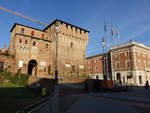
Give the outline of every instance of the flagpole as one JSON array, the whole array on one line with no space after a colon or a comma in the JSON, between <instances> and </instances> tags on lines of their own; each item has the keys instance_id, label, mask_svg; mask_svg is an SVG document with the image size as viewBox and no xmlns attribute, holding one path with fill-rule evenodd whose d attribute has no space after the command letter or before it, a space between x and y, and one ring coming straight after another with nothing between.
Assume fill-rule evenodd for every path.
<instances>
[{"instance_id":1,"label":"flagpole","mask_svg":"<svg viewBox=\"0 0 150 113\"><path fill-rule=\"evenodd\" d=\"M107 39L106 35L107 29L106 23L104 21L104 32L105 38L104 36L105 40L105 50L106 54L105 52L106 58L106 80L108 80L108 60L107 47ZM105 67L104 66L104 68L105 68Z\"/></svg>"},{"instance_id":2,"label":"flagpole","mask_svg":"<svg viewBox=\"0 0 150 113\"><path fill-rule=\"evenodd\" d=\"M117 43L119 47L120 41L119 42L120 37L120 34L118 28L117 31Z\"/></svg>"}]
</instances>

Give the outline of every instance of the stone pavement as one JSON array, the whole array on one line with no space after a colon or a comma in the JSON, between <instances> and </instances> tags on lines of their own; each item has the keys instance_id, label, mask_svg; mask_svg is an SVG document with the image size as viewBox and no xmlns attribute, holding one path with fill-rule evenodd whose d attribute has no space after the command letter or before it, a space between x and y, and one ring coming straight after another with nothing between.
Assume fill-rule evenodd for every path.
<instances>
[{"instance_id":1,"label":"stone pavement","mask_svg":"<svg viewBox=\"0 0 150 113\"><path fill-rule=\"evenodd\" d=\"M138 113L135 109L127 104L122 103L121 105L120 103L113 101L115 102L110 101L100 100L94 97L91 97L89 96L84 95L80 97L81 98L77 100L79 101L77 101L68 109L66 113Z\"/></svg>"},{"instance_id":2,"label":"stone pavement","mask_svg":"<svg viewBox=\"0 0 150 113\"><path fill-rule=\"evenodd\" d=\"M93 93L89 94L92 96L101 97L110 98L122 100L131 101L140 102L145 103L149 103L150 105L150 98L149 97L145 97L133 95L134 96L130 95L129 95L125 93Z\"/></svg>"},{"instance_id":3,"label":"stone pavement","mask_svg":"<svg viewBox=\"0 0 150 113\"><path fill-rule=\"evenodd\" d=\"M150 103L150 96L148 91L144 89L135 89L137 90L126 92L120 92L116 93L112 92L102 93L101 92L97 93L81 94L79 93L71 94L72 93L75 93L70 90L68 91L71 92L69 95L60 95L59 98L59 113L150 113L150 107L149 109ZM49 106L46 106L37 113L49 113ZM73 88L72 86L71 89ZM67 86L68 88L68 85ZM74 90L75 90L76 88Z\"/></svg>"}]
</instances>

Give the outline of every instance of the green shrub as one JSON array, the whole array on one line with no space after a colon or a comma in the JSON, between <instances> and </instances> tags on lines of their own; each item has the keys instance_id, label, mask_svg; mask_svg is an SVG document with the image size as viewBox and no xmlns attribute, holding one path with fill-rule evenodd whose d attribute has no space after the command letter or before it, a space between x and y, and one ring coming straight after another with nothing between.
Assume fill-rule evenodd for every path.
<instances>
[{"instance_id":1,"label":"green shrub","mask_svg":"<svg viewBox=\"0 0 150 113\"><path fill-rule=\"evenodd\" d=\"M4 71L2 75L2 77L3 75L5 79L11 80L12 76L11 72Z\"/></svg>"},{"instance_id":2,"label":"green shrub","mask_svg":"<svg viewBox=\"0 0 150 113\"><path fill-rule=\"evenodd\" d=\"M28 84L29 75L20 73L21 74L18 73L14 75L16 76L17 79L18 77L17 83L18 85L25 86Z\"/></svg>"},{"instance_id":3,"label":"green shrub","mask_svg":"<svg viewBox=\"0 0 150 113\"><path fill-rule=\"evenodd\" d=\"M10 80L11 83L16 84L22 86L26 86L28 83L29 76L26 74L19 73L15 74L13 74L10 72L4 71L2 74L2 75L5 79Z\"/></svg>"}]
</instances>

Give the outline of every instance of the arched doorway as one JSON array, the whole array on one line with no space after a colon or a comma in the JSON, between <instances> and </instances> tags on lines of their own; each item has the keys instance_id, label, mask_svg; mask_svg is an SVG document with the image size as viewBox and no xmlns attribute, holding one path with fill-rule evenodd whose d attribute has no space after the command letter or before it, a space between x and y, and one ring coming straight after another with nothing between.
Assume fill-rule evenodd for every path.
<instances>
[{"instance_id":1,"label":"arched doorway","mask_svg":"<svg viewBox=\"0 0 150 113\"><path fill-rule=\"evenodd\" d=\"M35 60L30 60L28 64L28 74L30 75L37 76L37 61Z\"/></svg>"}]
</instances>

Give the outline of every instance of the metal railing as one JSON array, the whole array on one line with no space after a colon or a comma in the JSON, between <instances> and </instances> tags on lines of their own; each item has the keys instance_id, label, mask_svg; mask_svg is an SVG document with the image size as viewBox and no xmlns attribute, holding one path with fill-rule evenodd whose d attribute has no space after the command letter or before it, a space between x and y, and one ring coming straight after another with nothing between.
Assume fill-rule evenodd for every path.
<instances>
[{"instance_id":1,"label":"metal railing","mask_svg":"<svg viewBox=\"0 0 150 113\"><path fill-rule=\"evenodd\" d=\"M23 110L15 112L18 113L34 113L38 112L39 113L38 111L44 107L46 107L47 104L48 106L48 111L47 109L48 113L58 113L58 102L59 88L57 84L55 87L55 88L54 92L49 96L44 98L40 100L35 103L25 107Z\"/></svg>"}]
</instances>

